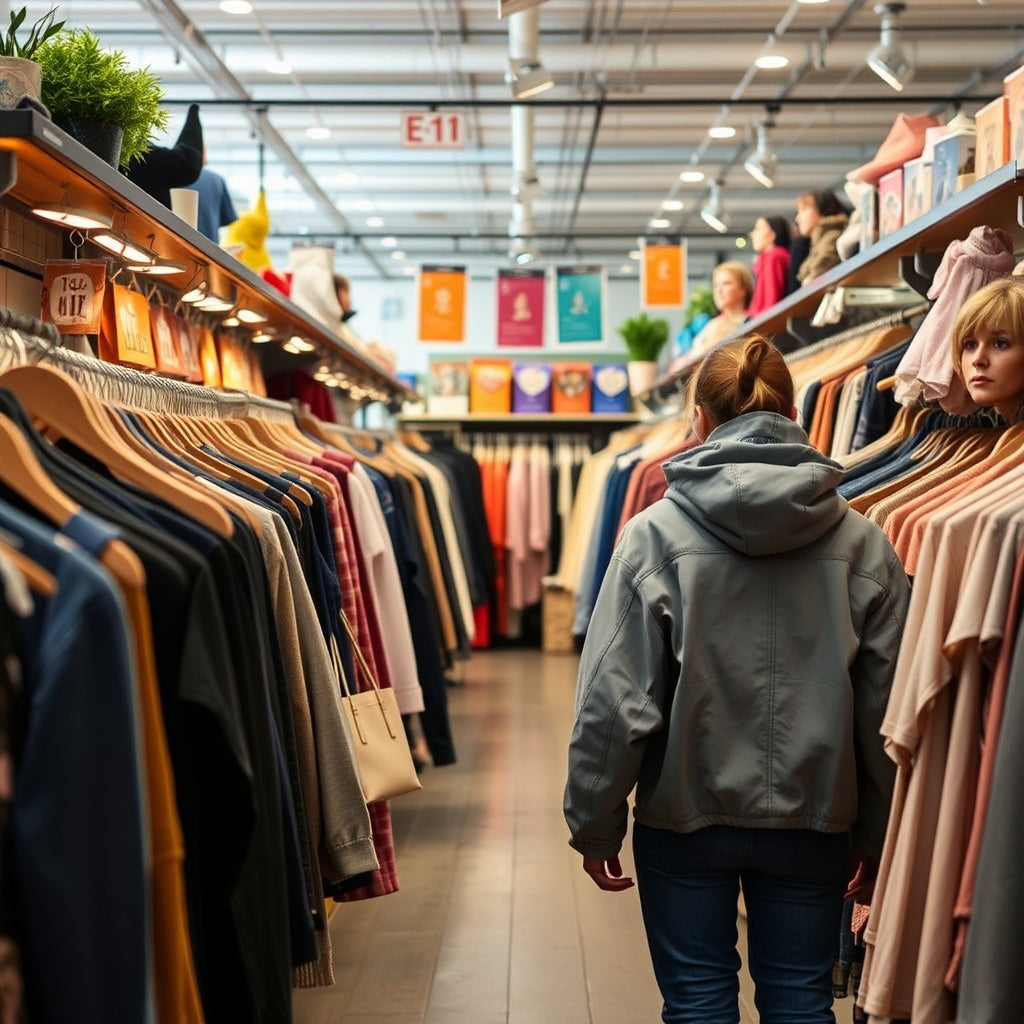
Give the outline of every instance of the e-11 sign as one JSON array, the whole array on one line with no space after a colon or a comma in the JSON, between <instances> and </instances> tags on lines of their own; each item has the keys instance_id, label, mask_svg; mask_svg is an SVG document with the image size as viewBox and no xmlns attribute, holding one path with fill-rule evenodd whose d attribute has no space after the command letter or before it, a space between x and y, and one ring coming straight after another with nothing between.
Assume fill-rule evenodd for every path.
<instances>
[{"instance_id":1,"label":"e-11 sign","mask_svg":"<svg viewBox=\"0 0 1024 1024\"><path fill-rule=\"evenodd\" d=\"M407 111L402 113L401 133L401 148L442 149L464 149L466 145L466 137L465 114L460 111L411 112Z\"/></svg>"}]
</instances>

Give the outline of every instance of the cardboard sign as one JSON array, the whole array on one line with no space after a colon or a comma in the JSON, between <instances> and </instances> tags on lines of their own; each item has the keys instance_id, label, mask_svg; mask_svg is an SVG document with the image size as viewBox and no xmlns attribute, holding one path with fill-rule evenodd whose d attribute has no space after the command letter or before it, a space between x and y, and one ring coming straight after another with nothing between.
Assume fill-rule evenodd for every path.
<instances>
[{"instance_id":1,"label":"cardboard sign","mask_svg":"<svg viewBox=\"0 0 1024 1024\"><path fill-rule=\"evenodd\" d=\"M41 301L41 319L56 326L60 334L99 334L106 284L106 260L48 260L45 267Z\"/></svg>"},{"instance_id":2,"label":"cardboard sign","mask_svg":"<svg viewBox=\"0 0 1024 1024\"><path fill-rule=\"evenodd\" d=\"M150 306L150 320L157 370L162 374L178 378L184 378L187 372L180 346L177 318L165 307L156 307Z\"/></svg>"},{"instance_id":3,"label":"cardboard sign","mask_svg":"<svg viewBox=\"0 0 1024 1024\"><path fill-rule=\"evenodd\" d=\"M101 359L137 368L153 370L157 367L150 324L149 303L144 296L118 284L111 284L106 290L99 336L99 354Z\"/></svg>"},{"instance_id":4,"label":"cardboard sign","mask_svg":"<svg viewBox=\"0 0 1024 1024\"><path fill-rule=\"evenodd\" d=\"M203 384L208 387L220 388L222 384L222 379L219 358L214 335L211 329L207 327L199 327L198 331L199 341L199 358L202 371Z\"/></svg>"}]
</instances>

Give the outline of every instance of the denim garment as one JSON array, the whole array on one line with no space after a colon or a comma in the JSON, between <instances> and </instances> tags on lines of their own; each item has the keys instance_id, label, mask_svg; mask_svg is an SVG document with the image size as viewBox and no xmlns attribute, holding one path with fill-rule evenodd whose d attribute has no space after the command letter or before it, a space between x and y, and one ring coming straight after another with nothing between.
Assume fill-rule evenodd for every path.
<instances>
[{"instance_id":1,"label":"denim garment","mask_svg":"<svg viewBox=\"0 0 1024 1024\"><path fill-rule=\"evenodd\" d=\"M747 913L748 960L761 1024L834 1024L832 982L849 858L849 836L804 830L737 828L716 825L686 834L635 824L633 846L638 888L653 966L664 1003L662 1020L668 1024L737 1024L740 957L737 947L737 902L741 881Z\"/></svg>"}]
</instances>

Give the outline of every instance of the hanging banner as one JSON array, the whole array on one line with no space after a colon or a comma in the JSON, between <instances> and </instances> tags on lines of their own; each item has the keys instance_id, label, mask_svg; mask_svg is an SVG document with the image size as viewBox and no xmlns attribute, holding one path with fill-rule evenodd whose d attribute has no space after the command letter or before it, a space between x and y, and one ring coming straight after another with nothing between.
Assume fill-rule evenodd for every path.
<instances>
[{"instance_id":1,"label":"hanging banner","mask_svg":"<svg viewBox=\"0 0 1024 1024\"><path fill-rule=\"evenodd\" d=\"M511 347L543 348L544 340L546 275L543 269L528 269L506 268L498 270L496 282L497 292L497 344L498 348Z\"/></svg>"},{"instance_id":2,"label":"hanging banner","mask_svg":"<svg viewBox=\"0 0 1024 1024\"><path fill-rule=\"evenodd\" d=\"M464 342L466 280L465 267L425 265L420 269L419 282L419 296L418 337L421 342Z\"/></svg>"},{"instance_id":3,"label":"hanging banner","mask_svg":"<svg viewBox=\"0 0 1024 1024\"><path fill-rule=\"evenodd\" d=\"M603 329L606 277L604 268L600 266L574 266L556 268L558 324L558 340L560 344L573 343L601 343L604 339Z\"/></svg>"},{"instance_id":4,"label":"hanging banner","mask_svg":"<svg viewBox=\"0 0 1024 1024\"><path fill-rule=\"evenodd\" d=\"M641 264L641 307L646 309L661 308L680 308L684 306L686 297L687 255L685 243L676 238L645 239Z\"/></svg>"},{"instance_id":5,"label":"hanging banner","mask_svg":"<svg viewBox=\"0 0 1024 1024\"><path fill-rule=\"evenodd\" d=\"M45 267L41 301L41 319L56 326L60 334L99 334L106 282L107 264L105 260L47 260Z\"/></svg>"}]
</instances>

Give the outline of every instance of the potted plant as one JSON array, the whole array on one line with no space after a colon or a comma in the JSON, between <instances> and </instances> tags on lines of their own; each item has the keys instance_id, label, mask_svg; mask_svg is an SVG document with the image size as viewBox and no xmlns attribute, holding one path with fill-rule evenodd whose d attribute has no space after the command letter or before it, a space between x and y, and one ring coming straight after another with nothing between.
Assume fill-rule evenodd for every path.
<instances>
[{"instance_id":1,"label":"potted plant","mask_svg":"<svg viewBox=\"0 0 1024 1024\"><path fill-rule=\"evenodd\" d=\"M627 372L629 376L631 394L637 395L647 390L657 374L659 356L669 338L669 326L666 320L659 318L651 318L642 312L627 319L617 330L624 340L628 356Z\"/></svg>"},{"instance_id":2,"label":"potted plant","mask_svg":"<svg viewBox=\"0 0 1024 1024\"><path fill-rule=\"evenodd\" d=\"M27 6L19 9L11 8L7 30L0 38L0 108L13 109L25 94L40 101L41 70L34 58L39 47L62 30L64 22L54 22L57 7L52 8L30 25L24 28L27 16Z\"/></svg>"},{"instance_id":3,"label":"potted plant","mask_svg":"<svg viewBox=\"0 0 1024 1024\"><path fill-rule=\"evenodd\" d=\"M49 109L54 122L116 167L127 166L151 149L154 135L166 128L170 116L161 106L164 92L158 77L147 68L133 69L122 51L104 50L97 35L87 28L61 31L41 45L35 54L42 71L41 99Z\"/></svg>"}]
</instances>

